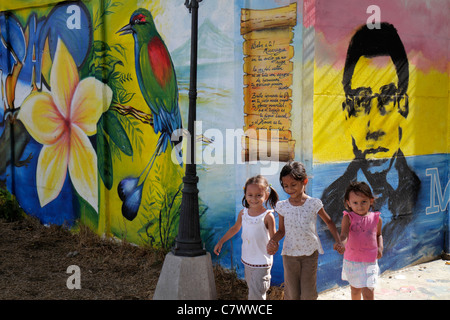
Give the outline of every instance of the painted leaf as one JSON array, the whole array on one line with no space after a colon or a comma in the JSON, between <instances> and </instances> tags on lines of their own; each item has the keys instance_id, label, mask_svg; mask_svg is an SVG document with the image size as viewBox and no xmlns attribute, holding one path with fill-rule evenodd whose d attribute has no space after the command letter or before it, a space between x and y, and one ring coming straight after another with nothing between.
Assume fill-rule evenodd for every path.
<instances>
[{"instance_id":1,"label":"painted leaf","mask_svg":"<svg viewBox=\"0 0 450 320\"><path fill-rule=\"evenodd\" d=\"M100 121L98 126L97 143L98 170L101 178L105 186L109 190L111 190L113 183L113 170L111 150L107 139L103 131L103 126Z\"/></svg>"},{"instance_id":2,"label":"painted leaf","mask_svg":"<svg viewBox=\"0 0 450 320\"><path fill-rule=\"evenodd\" d=\"M105 123L104 128L105 132L109 135L110 138L125 155L132 156L133 154L133 149L131 143L127 134L121 123L113 111L108 111L103 114Z\"/></svg>"}]
</instances>

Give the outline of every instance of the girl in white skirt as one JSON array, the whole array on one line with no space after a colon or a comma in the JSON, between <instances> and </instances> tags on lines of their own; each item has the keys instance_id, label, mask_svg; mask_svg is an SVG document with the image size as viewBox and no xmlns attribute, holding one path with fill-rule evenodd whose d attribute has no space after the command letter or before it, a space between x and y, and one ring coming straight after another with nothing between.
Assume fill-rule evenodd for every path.
<instances>
[{"instance_id":1,"label":"girl in white skirt","mask_svg":"<svg viewBox=\"0 0 450 320\"><path fill-rule=\"evenodd\" d=\"M374 197L370 188L365 182L354 182L349 185L346 191L344 198L346 207L349 211L344 211L341 232L341 241L345 244L345 248L342 273L342 279L348 281L351 287L351 294L352 300L361 300L361 294L364 300L374 300L374 289L378 280L379 270L377 260L382 257L383 247L383 241L381 232L382 228L382 221L380 217L380 212L374 212L370 211L374 201Z\"/></svg>"}]
</instances>

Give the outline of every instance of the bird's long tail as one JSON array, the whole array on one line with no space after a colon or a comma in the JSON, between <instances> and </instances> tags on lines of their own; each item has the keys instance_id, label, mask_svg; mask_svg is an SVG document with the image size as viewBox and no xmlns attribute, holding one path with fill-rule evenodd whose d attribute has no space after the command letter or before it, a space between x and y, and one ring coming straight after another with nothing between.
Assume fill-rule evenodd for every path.
<instances>
[{"instance_id":1,"label":"bird's long tail","mask_svg":"<svg viewBox=\"0 0 450 320\"><path fill-rule=\"evenodd\" d=\"M161 139L159 139L155 150L146 166L143 170L139 176L140 178L139 184L141 184L141 182L146 180L150 172L157 157L158 156L161 154L162 144L161 142L160 144Z\"/></svg>"},{"instance_id":2,"label":"bird's long tail","mask_svg":"<svg viewBox=\"0 0 450 320\"><path fill-rule=\"evenodd\" d=\"M139 185L142 181L146 180L150 172L157 157L167 150L168 138L166 134L162 134L159 138L154 152L148 163L139 176L140 178ZM175 146L172 142L171 144L174 149L176 153L176 157L180 165L183 166L182 149L182 136L179 141Z\"/></svg>"}]
</instances>

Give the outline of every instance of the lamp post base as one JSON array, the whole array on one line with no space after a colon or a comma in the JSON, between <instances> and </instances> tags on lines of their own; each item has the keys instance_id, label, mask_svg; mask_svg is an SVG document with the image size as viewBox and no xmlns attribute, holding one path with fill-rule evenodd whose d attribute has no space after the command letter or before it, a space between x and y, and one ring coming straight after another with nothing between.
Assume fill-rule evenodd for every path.
<instances>
[{"instance_id":1,"label":"lamp post base","mask_svg":"<svg viewBox=\"0 0 450 320\"><path fill-rule=\"evenodd\" d=\"M153 298L153 300L217 300L215 281L210 253L203 255L194 257L176 256L170 252L166 256L156 288Z\"/></svg>"}]
</instances>

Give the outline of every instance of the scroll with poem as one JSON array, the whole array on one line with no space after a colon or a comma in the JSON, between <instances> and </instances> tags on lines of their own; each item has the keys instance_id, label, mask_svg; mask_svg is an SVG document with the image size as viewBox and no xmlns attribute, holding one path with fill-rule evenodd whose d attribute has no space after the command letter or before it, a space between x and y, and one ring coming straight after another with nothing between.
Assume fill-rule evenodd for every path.
<instances>
[{"instance_id":1,"label":"scroll with poem","mask_svg":"<svg viewBox=\"0 0 450 320\"><path fill-rule=\"evenodd\" d=\"M262 10L242 9L241 16L241 34L244 39L243 49L244 57L244 107L245 121L242 156L244 161L273 160L285 162L294 158L295 141L292 137L290 116L292 108L292 78L294 49L291 44L293 39L293 28L297 22L297 3L274 9Z\"/></svg>"}]
</instances>

